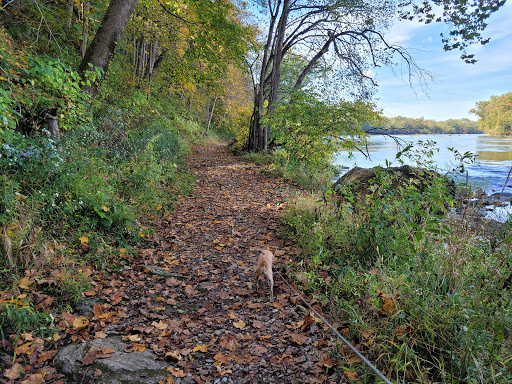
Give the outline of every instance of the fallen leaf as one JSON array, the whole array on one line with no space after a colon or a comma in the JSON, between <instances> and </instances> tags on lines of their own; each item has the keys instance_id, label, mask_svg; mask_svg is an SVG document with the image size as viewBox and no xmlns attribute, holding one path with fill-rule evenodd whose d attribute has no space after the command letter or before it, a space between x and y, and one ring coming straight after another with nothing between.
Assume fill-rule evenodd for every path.
<instances>
[{"instance_id":1,"label":"fallen leaf","mask_svg":"<svg viewBox=\"0 0 512 384\"><path fill-rule=\"evenodd\" d=\"M164 321L159 321L158 323L156 322L152 322L151 325L160 330L164 330L168 328L168 324L163 322Z\"/></svg>"},{"instance_id":2,"label":"fallen leaf","mask_svg":"<svg viewBox=\"0 0 512 384\"><path fill-rule=\"evenodd\" d=\"M73 322L73 328L77 330L82 329L88 326L89 325L89 321L86 317L82 316L78 318L76 318Z\"/></svg>"},{"instance_id":3,"label":"fallen leaf","mask_svg":"<svg viewBox=\"0 0 512 384\"><path fill-rule=\"evenodd\" d=\"M33 374L28 376L26 379L21 382L21 384L40 384L44 383L44 378L47 372L43 371L42 372Z\"/></svg>"},{"instance_id":4,"label":"fallen leaf","mask_svg":"<svg viewBox=\"0 0 512 384\"><path fill-rule=\"evenodd\" d=\"M102 353L101 349L92 347L86 355L80 360L79 361L84 365L91 365Z\"/></svg>"},{"instance_id":5,"label":"fallen leaf","mask_svg":"<svg viewBox=\"0 0 512 384\"><path fill-rule=\"evenodd\" d=\"M194 288L193 286L187 285L185 289L185 292L188 298L192 298L193 297L198 293Z\"/></svg>"},{"instance_id":6,"label":"fallen leaf","mask_svg":"<svg viewBox=\"0 0 512 384\"><path fill-rule=\"evenodd\" d=\"M139 335L137 334L133 335L122 336L122 340L125 341L132 341L136 342L141 341L141 339Z\"/></svg>"},{"instance_id":7,"label":"fallen leaf","mask_svg":"<svg viewBox=\"0 0 512 384\"><path fill-rule=\"evenodd\" d=\"M356 371L353 372L349 371L344 371L344 374L347 380L354 380L354 381L359 379L359 377Z\"/></svg>"},{"instance_id":8,"label":"fallen leaf","mask_svg":"<svg viewBox=\"0 0 512 384\"><path fill-rule=\"evenodd\" d=\"M3 375L9 379L14 380L20 378L22 374L24 374L23 366L19 363L15 363L11 368L7 369L4 371Z\"/></svg>"},{"instance_id":9,"label":"fallen leaf","mask_svg":"<svg viewBox=\"0 0 512 384\"><path fill-rule=\"evenodd\" d=\"M18 286L23 289L28 289L31 284L33 283L30 279L29 277L24 277L18 281Z\"/></svg>"},{"instance_id":10,"label":"fallen leaf","mask_svg":"<svg viewBox=\"0 0 512 384\"><path fill-rule=\"evenodd\" d=\"M309 337L303 334L290 333L290 335L289 335L291 340L300 345L304 343L308 338Z\"/></svg>"},{"instance_id":11,"label":"fallen leaf","mask_svg":"<svg viewBox=\"0 0 512 384\"><path fill-rule=\"evenodd\" d=\"M142 344L135 343L132 347L134 351L144 352L146 350L146 346Z\"/></svg>"},{"instance_id":12,"label":"fallen leaf","mask_svg":"<svg viewBox=\"0 0 512 384\"><path fill-rule=\"evenodd\" d=\"M102 354L111 354L116 352L115 350L109 347L102 347L101 350Z\"/></svg>"},{"instance_id":13,"label":"fallen leaf","mask_svg":"<svg viewBox=\"0 0 512 384\"><path fill-rule=\"evenodd\" d=\"M198 344L193 350L193 352L199 351L205 353L207 352L207 349L208 345L202 345Z\"/></svg>"},{"instance_id":14,"label":"fallen leaf","mask_svg":"<svg viewBox=\"0 0 512 384\"><path fill-rule=\"evenodd\" d=\"M183 359L179 351L175 350L177 351L172 352L168 352L164 355L167 357L170 357L178 361Z\"/></svg>"},{"instance_id":15,"label":"fallen leaf","mask_svg":"<svg viewBox=\"0 0 512 384\"><path fill-rule=\"evenodd\" d=\"M246 325L246 323L241 320L237 321L239 322L233 322L234 327L238 329L244 329Z\"/></svg>"},{"instance_id":16,"label":"fallen leaf","mask_svg":"<svg viewBox=\"0 0 512 384\"><path fill-rule=\"evenodd\" d=\"M52 358L55 352L56 351L46 351L41 353L38 359L38 363L41 364L42 364L48 360Z\"/></svg>"},{"instance_id":17,"label":"fallen leaf","mask_svg":"<svg viewBox=\"0 0 512 384\"><path fill-rule=\"evenodd\" d=\"M95 339L99 339L97 338L103 339L107 337L107 334L105 332L101 331L97 331L94 336Z\"/></svg>"},{"instance_id":18,"label":"fallen leaf","mask_svg":"<svg viewBox=\"0 0 512 384\"><path fill-rule=\"evenodd\" d=\"M35 348L36 347L32 346L32 342L28 342L17 347L15 349L16 354L25 354L29 355L33 353Z\"/></svg>"},{"instance_id":19,"label":"fallen leaf","mask_svg":"<svg viewBox=\"0 0 512 384\"><path fill-rule=\"evenodd\" d=\"M81 244L85 244L89 242L89 238L85 235L84 235L79 238L79 239L81 243Z\"/></svg>"},{"instance_id":20,"label":"fallen leaf","mask_svg":"<svg viewBox=\"0 0 512 384\"><path fill-rule=\"evenodd\" d=\"M167 368L167 372L168 372L175 376L176 377L181 378L186 376L187 374L180 369L178 368Z\"/></svg>"}]
</instances>

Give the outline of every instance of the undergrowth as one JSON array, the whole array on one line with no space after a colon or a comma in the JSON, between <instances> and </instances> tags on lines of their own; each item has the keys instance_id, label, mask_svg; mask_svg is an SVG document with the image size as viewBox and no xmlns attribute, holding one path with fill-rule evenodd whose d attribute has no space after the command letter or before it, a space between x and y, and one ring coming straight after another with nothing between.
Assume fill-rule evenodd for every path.
<instances>
[{"instance_id":1,"label":"undergrowth","mask_svg":"<svg viewBox=\"0 0 512 384\"><path fill-rule=\"evenodd\" d=\"M355 195L353 187L327 189L321 194L302 194L293 199L284 217L286 228L284 236L300 244L304 257L291 267L304 288L327 306L331 317L340 324L350 340L395 383L508 383L512 381L512 317L511 282L512 250L510 242L510 224L484 236L469 215L456 219L449 214L453 201L443 178L433 178L423 190L413 183L406 183L396 190L386 187L390 182L389 177L382 173L364 197ZM377 380L365 365L356 359L349 359L344 369L355 373L360 382L373 383ZM347 352L340 351L342 361L347 361Z\"/></svg>"},{"instance_id":2,"label":"undergrowth","mask_svg":"<svg viewBox=\"0 0 512 384\"><path fill-rule=\"evenodd\" d=\"M82 117L81 123L63 133L60 141L53 141L43 129L37 129L30 134L23 134L10 130L0 131L0 299L0 336L30 331L45 336L55 316L62 311L69 311L82 298L82 292L91 288L90 281L97 273L127 262L137 251L137 244L151 232L151 223L164 213L172 210L178 196L190 193L194 178L185 169L183 155L201 138L203 129L190 114L182 111L176 103L166 102L161 95L146 94L133 87L120 93L114 91L115 85L123 81L123 72L119 71L119 77L111 76L103 84L98 98L86 108L88 114Z\"/></svg>"}]
</instances>

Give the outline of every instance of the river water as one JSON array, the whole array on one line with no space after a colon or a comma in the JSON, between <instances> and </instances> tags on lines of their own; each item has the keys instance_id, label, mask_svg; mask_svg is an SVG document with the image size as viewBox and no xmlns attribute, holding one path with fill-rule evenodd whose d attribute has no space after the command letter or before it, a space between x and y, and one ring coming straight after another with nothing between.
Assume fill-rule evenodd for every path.
<instances>
[{"instance_id":1,"label":"river water","mask_svg":"<svg viewBox=\"0 0 512 384\"><path fill-rule=\"evenodd\" d=\"M503 197L509 197L512 193L512 175L507 182L507 177L512 166L512 138L491 136L483 134L473 135L404 135L396 136L402 145L413 144L413 150L422 148L421 142L434 141L438 150L434 151L431 159L440 171L444 173L454 169L457 163L452 152L447 148L452 148L462 154L469 152L476 155L476 162L466 165L463 173L457 172L451 174L457 181L465 182L466 174L470 185L482 188L489 196L504 193ZM370 137L368 149L369 158L357 151L350 152L341 152L336 156L335 165L341 166L345 169L350 169L355 166L363 167L386 166L386 160L392 163L392 167L401 165L395 159L397 152L404 147L398 147L395 139L385 136L375 135ZM416 165L416 160L401 156L406 164Z\"/></svg>"}]
</instances>

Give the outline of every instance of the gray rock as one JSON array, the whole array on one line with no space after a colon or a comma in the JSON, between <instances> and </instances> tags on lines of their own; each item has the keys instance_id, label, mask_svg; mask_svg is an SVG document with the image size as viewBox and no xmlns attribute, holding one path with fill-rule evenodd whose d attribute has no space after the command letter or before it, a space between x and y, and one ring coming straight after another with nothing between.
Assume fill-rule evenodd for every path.
<instances>
[{"instance_id":1,"label":"gray rock","mask_svg":"<svg viewBox=\"0 0 512 384\"><path fill-rule=\"evenodd\" d=\"M148 350L141 352L123 352L129 346L122 341L120 336L114 336L103 339L97 339L79 344L71 344L61 349L54 359L56 368L67 377L70 382L109 384L127 384L131 383L152 384L156 384L159 380L164 379L169 376L165 370L168 365L162 361L155 360L156 356L152 351ZM112 353L110 358L98 359L92 364L88 366L84 366L80 361L92 347L101 348L109 347L117 352Z\"/></svg>"},{"instance_id":2,"label":"gray rock","mask_svg":"<svg viewBox=\"0 0 512 384\"><path fill-rule=\"evenodd\" d=\"M185 276L170 272L170 271L166 270L161 267L153 265L147 265L149 266L145 267L149 269L149 273L166 278L170 278L171 277L175 278L179 280L187 280L188 278L189 277Z\"/></svg>"}]
</instances>

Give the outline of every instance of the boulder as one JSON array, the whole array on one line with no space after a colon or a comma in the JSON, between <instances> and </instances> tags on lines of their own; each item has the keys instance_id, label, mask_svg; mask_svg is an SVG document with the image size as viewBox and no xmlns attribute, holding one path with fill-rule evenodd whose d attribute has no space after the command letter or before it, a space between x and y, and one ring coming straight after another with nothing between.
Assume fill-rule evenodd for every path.
<instances>
[{"instance_id":1,"label":"boulder","mask_svg":"<svg viewBox=\"0 0 512 384\"><path fill-rule=\"evenodd\" d=\"M357 200L362 199L367 195L372 193L370 187L373 185L377 185L376 172L378 168L383 172L392 175L391 184L388 188L390 190L396 190L412 182L415 183L417 189L422 192L429 186L434 177L441 177L445 178L448 193L453 197L455 194L455 185L454 181L443 176L434 171L429 171L424 169L412 167L408 165L404 165L399 167L390 167L386 168L380 167L367 168L355 167L339 178L333 185L333 189L339 189L338 185L343 186L351 185L351 189Z\"/></svg>"},{"instance_id":2,"label":"boulder","mask_svg":"<svg viewBox=\"0 0 512 384\"><path fill-rule=\"evenodd\" d=\"M156 360L156 355L148 349L143 352L124 352L129 346L121 340L121 336L110 336L104 339L96 339L83 343L76 343L63 347L56 356L54 360L56 368L68 378L69 382L80 383L119 384L137 383L146 384L155 384L169 376L166 372L167 364L163 361ZM107 358L98 358L91 364L86 366L80 361L93 348L110 348L116 351Z\"/></svg>"}]
</instances>

